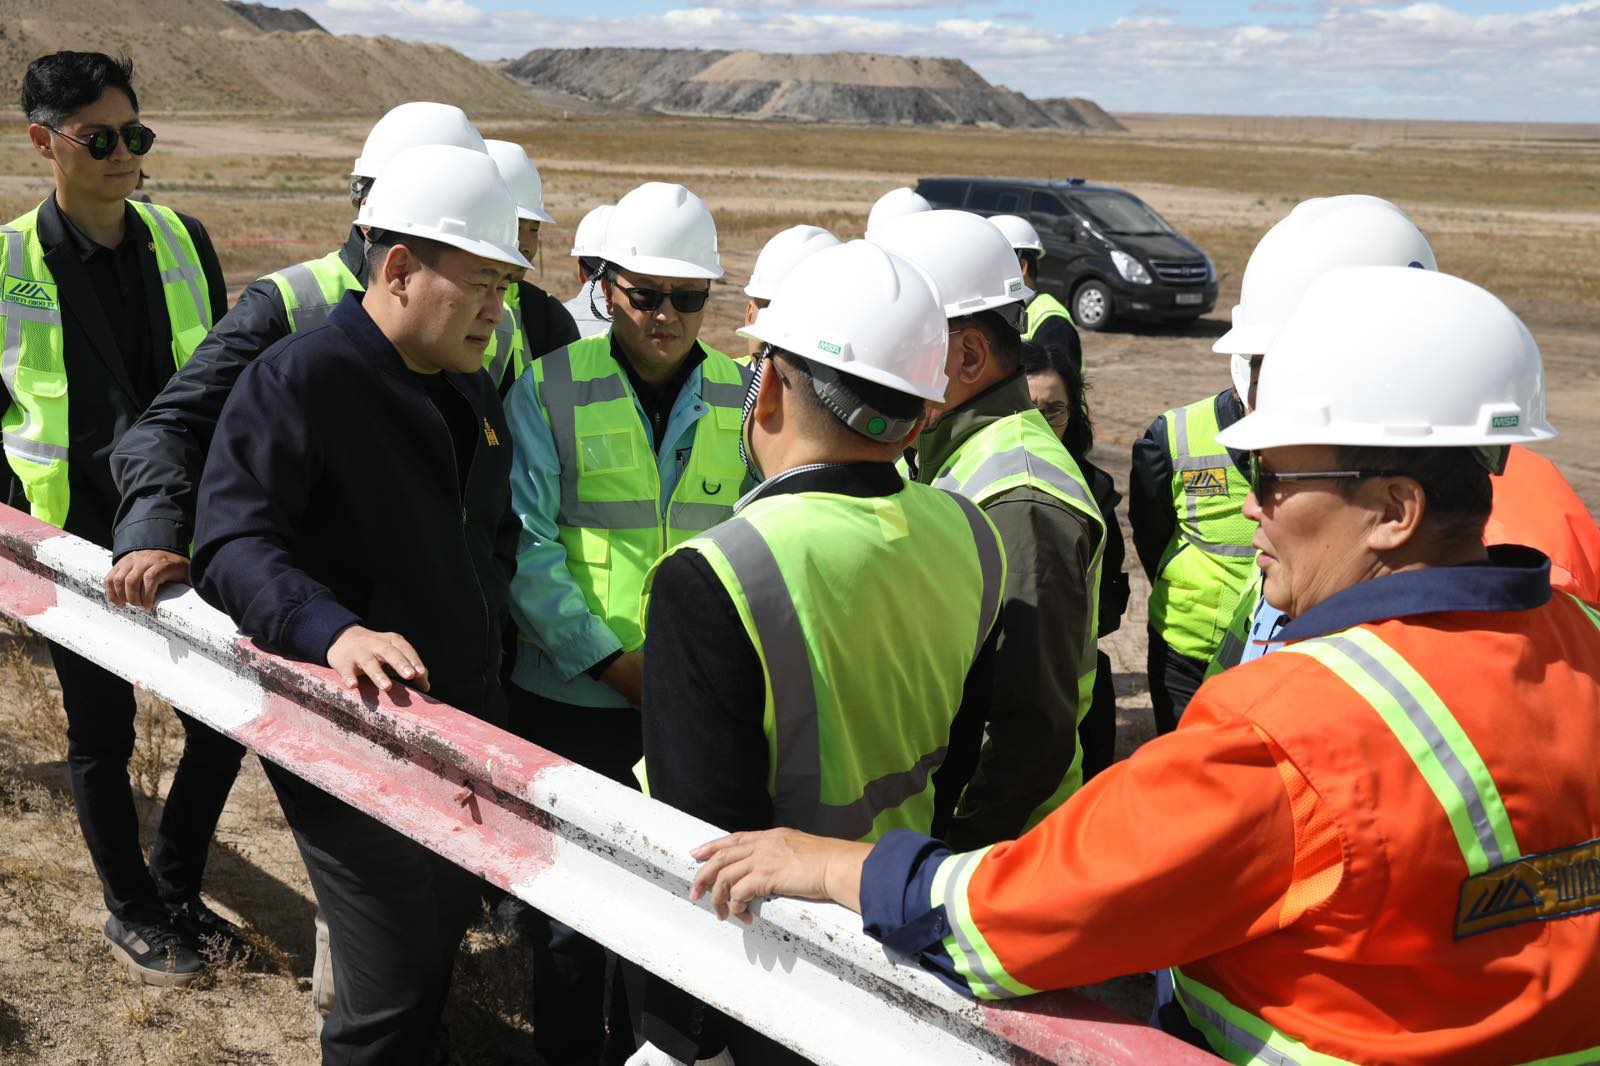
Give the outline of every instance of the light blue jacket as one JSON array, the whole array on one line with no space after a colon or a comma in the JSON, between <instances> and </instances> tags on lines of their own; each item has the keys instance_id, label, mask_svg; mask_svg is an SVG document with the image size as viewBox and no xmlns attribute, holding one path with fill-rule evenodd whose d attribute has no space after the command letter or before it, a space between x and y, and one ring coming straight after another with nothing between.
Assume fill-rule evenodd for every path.
<instances>
[{"instance_id":1,"label":"light blue jacket","mask_svg":"<svg viewBox=\"0 0 1600 1066\"><path fill-rule=\"evenodd\" d=\"M584 673L623 645L602 619L594 615L567 567L566 550L557 537L560 463L553 435L539 403L533 373L520 377L504 401L514 445L511 492L513 506L522 523L511 600L513 615L520 632L512 680L521 688L551 700L591 707L627 707L620 693ZM684 384L671 410L657 455L661 486L658 507L663 514L687 461L699 419L711 410L702 398L702 372L696 366ZM651 432L645 412L635 396L636 409L648 439Z\"/></svg>"}]
</instances>

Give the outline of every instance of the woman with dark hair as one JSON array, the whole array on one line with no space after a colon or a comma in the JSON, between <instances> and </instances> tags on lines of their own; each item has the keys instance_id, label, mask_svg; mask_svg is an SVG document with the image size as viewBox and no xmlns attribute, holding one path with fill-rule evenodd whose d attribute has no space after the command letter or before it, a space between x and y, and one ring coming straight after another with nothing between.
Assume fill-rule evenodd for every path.
<instances>
[{"instance_id":1,"label":"woman with dark hair","mask_svg":"<svg viewBox=\"0 0 1600 1066\"><path fill-rule=\"evenodd\" d=\"M1098 638L1103 638L1118 629L1129 598L1129 579L1124 571L1125 547L1122 531L1114 515L1122 496L1116 491L1112 477L1089 461L1088 456L1093 447L1093 427L1085 395L1086 387L1075 357L1060 347L1027 341L1022 344L1021 367L1028 379L1030 394L1037 408L1060 438L1084 474L1106 523L1106 539L1101 570L1098 612ZM1085 783L1114 760L1116 717L1114 685L1109 657L1099 650L1091 709L1079 727Z\"/></svg>"}]
</instances>

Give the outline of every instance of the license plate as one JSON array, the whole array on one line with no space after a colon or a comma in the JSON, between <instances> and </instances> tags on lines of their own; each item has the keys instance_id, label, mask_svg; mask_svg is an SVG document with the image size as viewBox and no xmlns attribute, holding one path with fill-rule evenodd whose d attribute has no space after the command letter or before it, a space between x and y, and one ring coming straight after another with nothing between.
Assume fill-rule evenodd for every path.
<instances>
[{"instance_id":1,"label":"license plate","mask_svg":"<svg viewBox=\"0 0 1600 1066\"><path fill-rule=\"evenodd\" d=\"M1180 293L1175 295L1174 302L1178 305L1189 305L1200 304L1202 301L1202 293Z\"/></svg>"}]
</instances>

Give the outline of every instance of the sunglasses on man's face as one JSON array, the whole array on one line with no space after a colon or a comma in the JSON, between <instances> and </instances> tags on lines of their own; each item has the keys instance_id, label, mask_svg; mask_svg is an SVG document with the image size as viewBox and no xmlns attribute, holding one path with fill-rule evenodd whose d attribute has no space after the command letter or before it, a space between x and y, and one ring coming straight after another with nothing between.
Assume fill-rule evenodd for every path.
<instances>
[{"instance_id":1,"label":"sunglasses on man's face","mask_svg":"<svg viewBox=\"0 0 1600 1066\"><path fill-rule=\"evenodd\" d=\"M614 282L614 287L625 295L632 307L639 311L654 312L669 300L678 313L690 314L702 311L709 297L709 290L682 290L669 293L658 290L643 288L631 288Z\"/></svg>"},{"instance_id":2,"label":"sunglasses on man's face","mask_svg":"<svg viewBox=\"0 0 1600 1066\"><path fill-rule=\"evenodd\" d=\"M1250 487L1259 503L1281 483L1327 480L1360 480L1378 477L1406 476L1403 472L1391 470L1350 470L1275 472L1262 467L1259 454L1252 454L1250 462Z\"/></svg>"},{"instance_id":3,"label":"sunglasses on man's face","mask_svg":"<svg viewBox=\"0 0 1600 1066\"><path fill-rule=\"evenodd\" d=\"M156 137L155 131L142 124L135 124L120 130L99 130L85 138L75 137L53 126L46 125L48 129L67 140L85 148L94 160L104 160L114 151L120 139L134 156L143 156L151 149Z\"/></svg>"}]
</instances>

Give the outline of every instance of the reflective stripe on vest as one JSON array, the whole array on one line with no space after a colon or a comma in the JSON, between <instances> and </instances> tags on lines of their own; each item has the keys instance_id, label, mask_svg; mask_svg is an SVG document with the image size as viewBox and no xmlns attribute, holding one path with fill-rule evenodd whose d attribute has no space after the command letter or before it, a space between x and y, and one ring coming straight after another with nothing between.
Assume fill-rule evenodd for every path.
<instances>
[{"instance_id":1,"label":"reflective stripe on vest","mask_svg":"<svg viewBox=\"0 0 1600 1066\"><path fill-rule=\"evenodd\" d=\"M1165 413L1169 456L1173 469L1169 486L1176 522L1160 559L1152 585L1149 609L1150 626L1174 652L1192 660L1208 661L1217 650L1237 605L1241 588L1247 583L1257 551L1249 545L1257 527L1241 513L1249 488L1247 479L1216 439L1219 429L1216 395Z\"/></svg>"},{"instance_id":2,"label":"reflective stripe on vest","mask_svg":"<svg viewBox=\"0 0 1600 1066\"><path fill-rule=\"evenodd\" d=\"M0 414L0 439L7 461L25 491L33 517L58 527L65 525L70 502L68 468L70 435L69 394L58 291L37 235L38 207L0 228L0 376L11 402ZM174 366L182 367L212 325L209 289L193 242L178 216L167 207L132 201L130 206L147 230L154 253L168 321Z\"/></svg>"},{"instance_id":3,"label":"reflective stripe on vest","mask_svg":"<svg viewBox=\"0 0 1600 1066\"><path fill-rule=\"evenodd\" d=\"M1053 496L1084 518L1097 533L1095 546L1085 578L1089 589L1084 647L1078 649L1079 661L1077 720L1081 724L1092 704L1095 677L1100 575L1107 526L1081 470L1040 413L1032 409L996 420L968 437L932 484L970 498L980 506L1006 492L1026 486ZM1022 829L1030 829L1075 793L1082 783L1082 745L1078 743L1070 766L1057 788L1031 812Z\"/></svg>"},{"instance_id":4,"label":"reflective stripe on vest","mask_svg":"<svg viewBox=\"0 0 1600 1066\"><path fill-rule=\"evenodd\" d=\"M502 315L496 324L491 342L485 352L484 366L497 389L503 384L502 379L509 369L513 381L520 377L529 365L520 307L520 286L514 282L509 288L504 299Z\"/></svg>"},{"instance_id":5,"label":"reflective stripe on vest","mask_svg":"<svg viewBox=\"0 0 1600 1066\"><path fill-rule=\"evenodd\" d=\"M560 501L556 517L559 536L568 553L569 569L595 615L604 620L628 649L643 642L638 609L646 572L664 551L729 518L745 474L738 450L745 373L725 355L701 344L706 354L700 368L702 413L696 425L689 454L663 516L658 458L622 367L613 359L609 334L580 340L538 359L532 364L539 404L552 433L559 460Z\"/></svg>"},{"instance_id":6,"label":"reflective stripe on vest","mask_svg":"<svg viewBox=\"0 0 1600 1066\"><path fill-rule=\"evenodd\" d=\"M946 757L949 724L959 706L963 679L994 626L1004 584L1004 555L995 531L974 503L956 494L908 484L896 497L841 500L800 495L758 500L736 516L686 544L705 555L739 609L768 680L765 720L773 762L769 770L775 823L841 839L875 839L879 817L926 795L916 808L904 811L900 824L926 832L932 819L929 779ZM842 638L837 625L821 626L804 615L810 595L850 596L838 573L809 555L799 564L792 542L806 538L819 525L837 535L875 537L891 542L916 537L893 556L876 555L880 566L923 573L923 552L937 550L949 555L949 598L925 609L937 617L941 605L950 617L924 620L928 633L946 643L976 621L976 638L963 660L952 660L953 649L941 650L929 676L915 678L909 697L916 707L888 724L841 717L842 712L879 706L861 689L871 675L869 665L853 673L836 662L838 655L858 652L875 662L893 647L873 648L847 627ZM817 678L836 679L853 678L844 692L817 692ZM783 553L808 586L792 590L779 559ZM896 768L861 781L857 766L886 762ZM909 746L904 751L873 747L886 733ZM941 583L929 577L907 596L936 592ZM844 803L826 801L824 788L852 797ZM861 611L861 625L873 625L871 610ZM946 500L953 502L963 519L958 525ZM955 553L968 542L973 546L965 558ZM834 747L823 751L824 735Z\"/></svg>"},{"instance_id":7,"label":"reflective stripe on vest","mask_svg":"<svg viewBox=\"0 0 1600 1066\"><path fill-rule=\"evenodd\" d=\"M306 331L323 325L348 291L361 292L365 288L344 263L341 252L336 251L317 259L299 263L265 276L278 287L286 312L290 333Z\"/></svg>"},{"instance_id":8,"label":"reflective stripe on vest","mask_svg":"<svg viewBox=\"0 0 1600 1066\"><path fill-rule=\"evenodd\" d=\"M1305 655L1320 662L1368 703L1403 747L1446 814L1470 876L1522 857L1513 826L1491 774L1455 717L1426 680L1402 656L1368 628L1356 628L1286 646L1279 653ZM1347 1061L1314 1051L1175 967L1171 972L1179 1004L1217 1052L1232 1063L1276 1066L1345 1066ZM1526 1066L1575 1066L1596 1061L1597 1047L1543 1059ZM1600 616L1584 607L1591 621L1600 629Z\"/></svg>"},{"instance_id":9,"label":"reflective stripe on vest","mask_svg":"<svg viewBox=\"0 0 1600 1066\"><path fill-rule=\"evenodd\" d=\"M1045 321L1052 317L1062 317L1071 325L1072 319L1069 311L1060 301L1050 294L1039 292L1028 304L1026 310L1027 314L1026 331L1022 337L1026 340L1032 340L1036 332ZM1080 353L1080 371L1081 369L1081 351Z\"/></svg>"}]
</instances>

